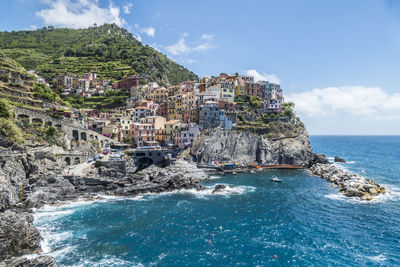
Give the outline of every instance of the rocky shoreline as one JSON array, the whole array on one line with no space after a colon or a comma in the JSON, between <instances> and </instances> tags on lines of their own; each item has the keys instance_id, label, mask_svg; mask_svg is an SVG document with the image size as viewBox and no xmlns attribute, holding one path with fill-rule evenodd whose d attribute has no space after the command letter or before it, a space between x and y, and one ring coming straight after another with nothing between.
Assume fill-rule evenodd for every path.
<instances>
[{"instance_id":1,"label":"rocky shoreline","mask_svg":"<svg viewBox=\"0 0 400 267\"><path fill-rule=\"evenodd\" d=\"M38 230L33 226L32 208L39 208L45 204L59 204L80 199L95 200L99 195L129 197L147 193L159 193L185 189L202 190L206 189L200 182L208 179L209 175L202 169L197 168L196 163L205 164L212 159L216 159L223 154L223 159L236 160L261 159L262 163L292 163L300 164L314 175L319 176L337 186L344 195L350 197L357 197L363 200L371 200L374 196L387 193L386 189L371 180L361 176L344 170L329 162L324 155L313 153L306 133L302 133L300 137L292 137L276 140L265 149L266 139L257 141L257 148L243 151L243 145L238 144L243 134L238 132L222 133L223 141L219 143L215 142L215 134L210 133L197 140L192 150L181 155L184 159L177 159L168 166L163 168L153 165L138 172L133 160L111 164L99 164L93 168L94 177L68 176L62 175L62 165L52 152L22 152L16 155L0 156L0 266L56 266L54 258L47 256L39 256L35 258L27 259L24 255L41 253L40 244L42 239ZM212 193L215 194L228 189L225 185L216 185ZM231 153L226 154L225 149Z\"/></svg>"},{"instance_id":2,"label":"rocky shoreline","mask_svg":"<svg viewBox=\"0 0 400 267\"><path fill-rule=\"evenodd\" d=\"M374 196L387 193L386 188L376 183L370 179L366 178L355 173L350 172L339 167L331 163L316 163L309 169L312 174L320 177L332 183L332 185L337 186L344 195L348 197L357 197L363 200L372 200Z\"/></svg>"},{"instance_id":3,"label":"rocky shoreline","mask_svg":"<svg viewBox=\"0 0 400 267\"><path fill-rule=\"evenodd\" d=\"M33 222L32 208L39 208L46 204L59 204L80 199L94 200L100 195L109 196L136 196L140 194L169 192L175 190L188 189L202 190L206 188L200 184L201 180L207 179L208 175L193 163L179 159L164 168L152 166L137 172L133 161L127 160L123 169L117 164L111 167L100 166L94 169L99 173L94 177L67 176L62 175L62 165L53 153L19 153L15 155L1 155L0 160L0 267L5 266L56 266L54 258L47 256L40 256L29 259L24 255L41 253L41 244L42 239L38 230L34 227Z\"/></svg>"}]
</instances>

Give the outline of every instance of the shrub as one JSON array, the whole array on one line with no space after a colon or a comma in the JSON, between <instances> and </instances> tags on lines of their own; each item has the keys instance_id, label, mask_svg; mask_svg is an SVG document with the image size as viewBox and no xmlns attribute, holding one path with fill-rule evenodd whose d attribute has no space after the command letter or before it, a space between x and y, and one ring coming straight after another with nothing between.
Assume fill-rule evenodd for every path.
<instances>
[{"instance_id":1,"label":"shrub","mask_svg":"<svg viewBox=\"0 0 400 267\"><path fill-rule=\"evenodd\" d=\"M38 97L49 101L50 102L54 102L59 99L58 95L48 87L46 85L37 83L34 83L33 92L34 92L33 96Z\"/></svg>"},{"instance_id":2,"label":"shrub","mask_svg":"<svg viewBox=\"0 0 400 267\"><path fill-rule=\"evenodd\" d=\"M22 131L12 120L3 118L0 118L0 135L4 136L10 140L14 142L21 143L23 143L24 140Z\"/></svg>"},{"instance_id":3,"label":"shrub","mask_svg":"<svg viewBox=\"0 0 400 267\"><path fill-rule=\"evenodd\" d=\"M8 110L8 108L4 100L2 99L0 99L0 117L4 118L8 118L10 115L10 114Z\"/></svg>"}]
</instances>

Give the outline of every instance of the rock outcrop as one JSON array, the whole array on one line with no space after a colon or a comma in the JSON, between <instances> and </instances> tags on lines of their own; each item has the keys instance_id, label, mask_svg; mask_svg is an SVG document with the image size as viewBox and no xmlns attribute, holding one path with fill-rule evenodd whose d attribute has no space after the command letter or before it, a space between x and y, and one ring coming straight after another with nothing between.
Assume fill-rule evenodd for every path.
<instances>
[{"instance_id":1,"label":"rock outcrop","mask_svg":"<svg viewBox=\"0 0 400 267\"><path fill-rule=\"evenodd\" d=\"M131 185L117 189L116 192L119 195L136 195L142 193L155 193L166 192L181 189L196 189L200 190L205 188L198 182L208 178L208 175L202 170L197 168L197 167L194 163L190 163L182 159L178 159L169 166L168 167L162 168L153 165L132 175L126 177L131 181Z\"/></svg>"},{"instance_id":2,"label":"rock outcrop","mask_svg":"<svg viewBox=\"0 0 400 267\"><path fill-rule=\"evenodd\" d=\"M194 161L204 164L208 164L213 161L228 162L234 162L244 164L255 162L266 165L286 164L307 166L314 156L309 141L307 131L303 128L298 131L294 135L288 134L279 136L263 135L250 131L236 130L226 130L219 128L203 131L201 135L195 139L190 152Z\"/></svg>"},{"instance_id":3,"label":"rock outcrop","mask_svg":"<svg viewBox=\"0 0 400 267\"><path fill-rule=\"evenodd\" d=\"M334 162L346 163L346 161L338 156L335 156L334 158Z\"/></svg>"},{"instance_id":4,"label":"rock outcrop","mask_svg":"<svg viewBox=\"0 0 400 267\"><path fill-rule=\"evenodd\" d=\"M311 166L310 171L315 175L321 177L326 180L338 186L340 191L346 196L351 197L358 197L363 200L371 200L375 196L379 194L386 194L386 188L382 186L369 179L359 175L342 169L330 163L326 164L318 163Z\"/></svg>"},{"instance_id":5,"label":"rock outcrop","mask_svg":"<svg viewBox=\"0 0 400 267\"><path fill-rule=\"evenodd\" d=\"M24 267L55 267L57 266L54 258L50 256L41 256L33 259L29 259L22 257L18 257L6 260L2 262L0 262L0 267L9 267L13 266Z\"/></svg>"},{"instance_id":6,"label":"rock outcrop","mask_svg":"<svg viewBox=\"0 0 400 267\"><path fill-rule=\"evenodd\" d=\"M27 254L37 253L41 251L40 245L41 237L39 231L32 225L33 217L30 213L24 212L8 210L0 213L0 261L14 257L18 257Z\"/></svg>"}]
</instances>

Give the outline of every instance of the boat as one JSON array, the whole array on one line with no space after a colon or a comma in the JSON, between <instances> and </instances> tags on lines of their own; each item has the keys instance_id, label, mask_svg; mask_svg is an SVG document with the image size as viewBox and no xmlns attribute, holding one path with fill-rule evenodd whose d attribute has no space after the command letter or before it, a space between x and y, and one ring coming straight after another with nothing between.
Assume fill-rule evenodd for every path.
<instances>
[{"instance_id":1,"label":"boat","mask_svg":"<svg viewBox=\"0 0 400 267\"><path fill-rule=\"evenodd\" d=\"M252 170L249 170L251 171L249 172L254 174L256 172Z\"/></svg>"},{"instance_id":2,"label":"boat","mask_svg":"<svg viewBox=\"0 0 400 267\"><path fill-rule=\"evenodd\" d=\"M283 180L278 178L275 176L274 175L271 179L271 181L276 182L282 182Z\"/></svg>"},{"instance_id":3,"label":"boat","mask_svg":"<svg viewBox=\"0 0 400 267\"><path fill-rule=\"evenodd\" d=\"M232 172L233 175L238 175L238 173L236 172Z\"/></svg>"}]
</instances>

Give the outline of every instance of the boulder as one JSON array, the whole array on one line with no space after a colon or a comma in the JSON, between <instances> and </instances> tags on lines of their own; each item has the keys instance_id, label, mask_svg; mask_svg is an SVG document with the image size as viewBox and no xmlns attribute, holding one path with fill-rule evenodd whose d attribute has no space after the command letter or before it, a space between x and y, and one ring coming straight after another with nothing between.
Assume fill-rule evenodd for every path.
<instances>
[{"instance_id":1,"label":"boulder","mask_svg":"<svg viewBox=\"0 0 400 267\"><path fill-rule=\"evenodd\" d=\"M215 184L214 190L212 191L212 195L213 194L224 191L227 187L226 185L221 184L217 184L216 186Z\"/></svg>"},{"instance_id":2,"label":"boulder","mask_svg":"<svg viewBox=\"0 0 400 267\"><path fill-rule=\"evenodd\" d=\"M334 162L345 163L346 163L346 161L338 156L335 156L334 161Z\"/></svg>"}]
</instances>

